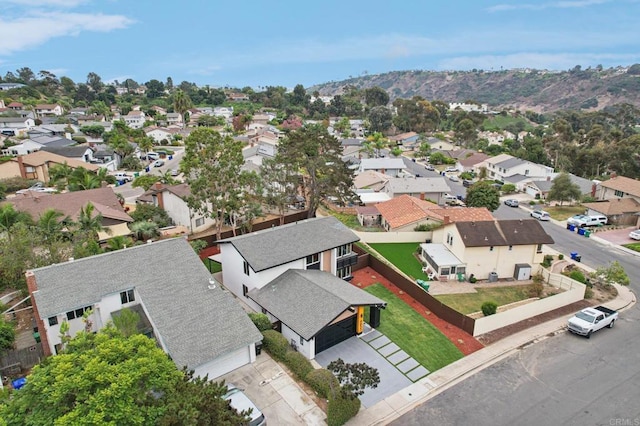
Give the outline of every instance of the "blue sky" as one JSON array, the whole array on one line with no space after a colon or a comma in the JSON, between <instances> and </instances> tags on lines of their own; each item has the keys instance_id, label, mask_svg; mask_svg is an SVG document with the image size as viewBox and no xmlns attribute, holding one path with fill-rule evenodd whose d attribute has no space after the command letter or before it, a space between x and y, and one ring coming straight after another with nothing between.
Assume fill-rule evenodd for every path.
<instances>
[{"instance_id":1,"label":"blue sky","mask_svg":"<svg viewBox=\"0 0 640 426\"><path fill-rule=\"evenodd\" d=\"M27 65L35 72L43 70L84 83L89 72L96 72L106 81L131 78L140 83L156 78L162 81L171 76L175 84L184 80L202 85L237 87L279 85L291 87L299 83L305 86L363 75L399 70L451 70L529 68L566 70L580 64L584 68L601 64L605 67L640 63L640 0L499 0L401 1L394 2L373 0L313 1L299 0L249 1L184 0L180 2L137 0L0 0L0 75Z\"/></svg>"}]
</instances>

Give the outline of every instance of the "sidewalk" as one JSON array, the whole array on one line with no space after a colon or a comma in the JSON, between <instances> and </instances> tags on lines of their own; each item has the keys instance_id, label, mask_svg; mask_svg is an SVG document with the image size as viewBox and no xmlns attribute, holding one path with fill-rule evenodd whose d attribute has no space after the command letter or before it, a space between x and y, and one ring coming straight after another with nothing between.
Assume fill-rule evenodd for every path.
<instances>
[{"instance_id":1,"label":"sidewalk","mask_svg":"<svg viewBox=\"0 0 640 426\"><path fill-rule=\"evenodd\" d=\"M439 370L372 406L359 412L357 416L349 421L347 425L381 425L389 423L404 414L468 377L508 356L515 351L554 335L563 332L568 318L558 318L515 334L471 354ZM605 305L611 308L620 311L630 308L636 301L635 294L627 287L615 285L619 296Z\"/></svg>"}]
</instances>

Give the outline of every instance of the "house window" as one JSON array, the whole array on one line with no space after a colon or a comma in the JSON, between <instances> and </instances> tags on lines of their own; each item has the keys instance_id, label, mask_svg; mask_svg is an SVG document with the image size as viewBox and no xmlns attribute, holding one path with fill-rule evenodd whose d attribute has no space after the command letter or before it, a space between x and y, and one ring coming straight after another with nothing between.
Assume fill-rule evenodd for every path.
<instances>
[{"instance_id":1,"label":"house window","mask_svg":"<svg viewBox=\"0 0 640 426\"><path fill-rule=\"evenodd\" d=\"M250 274L250 268L248 262L245 260L243 263L243 270L245 275L249 276Z\"/></svg>"},{"instance_id":2,"label":"house window","mask_svg":"<svg viewBox=\"0 0 640 426\"><path fill-rule=\"evenodd\" d=\"M57 316L53 316L48 318L49 326L54 326L58 324L58 320Z\"/></svg>"},{"instance_id":3,"label":"house window","mask_svg":"<svg viewBox=\"0 0 640 426\"><path fill-rule=\"evenodd\" d=\"M346 245L339 246L337 249L337 257L340 257L345 256L351 253L352 249L351 244L344 244Z\"/></svg>"},{"instance_id":4,"label":"house window","mask_svg":"<svg viewBox=\"0 0 640 426\"><path fill-rule=\"evenodd\" d=\"M135 301L135 297L134 292L133 290L127 290L129 291L124 291L120 293L121 301L122 304L130 303L134 301Z\"/></svg>"},{"instance_id":5,"label":"house window","mask_svg":"<svg viewBox=\"0 0 640 426\"><path fill-rule=\"evenodd\" d=\"M301 346L304 346L304 338L301 336L300 335L299 341Z\"/></svg>"},{"instance_id":6,"label":"house window","mask_svg":"<svg viewBox=\"0 0 640 426\"><path fill-rule=\"evenodd\" d=\"M512 251L513 247L512 245L509 245L508 248L509 251Z\"/></svg>"},{"instance_id":7,"label":"house window","mask_svg":"<svg viewBox=\"0 0 640 426\"><path fill-rule=\"evenodd\" d=\"M528 176L530 172L528 169L526 170L525 171L525 176Z\"/></svg>"},{"instance_id":8,"label":"house window","mask_svg":"<svg viewBox=\"0 0 640 426\"><path fill-rule=\"evenodd\" d=\"M538 253L542 253L542 244L539 244L538 243L536 252Z\"/></svg>"},{"instance_id":9,"label":"house window","mask_svg":"<svg viewBox=\"0 0 640 426\"><path fill-rule=\"evenodd\" d=\"M343 279L349 278L351 275L352 269L350 265L342 268L337 269L336 274L337 277Z\"/></svg>"},{"instance_id":10,"label":"house window","mask_svg":"<svg viewBox=\"0 0 640 426\"><path fill-rule=\"evenodd\" d=\"M442 268L440 272L440 275L447 276L445 275L450 275L450 268L446 267L448 268Z\"/></svg>"},{"instance_id":11,"label":"house window","mask_svg":"<svg viewBox=\"0 0 640 426\"><path fill-rule=\"evenodd\" d=\"M204 217L201 217L196 219L195 224L196 227L199 227L204 225L205 221Z\"/></svg>"},{"instance_id":12,"label":"house window","mask_svg":"<svg viewBox=\"0 0 640 426\"><path fill-rule=\"evenodd\" d=\"M493 250L494 252L494 246L490 246L489 250L492 252Z\"/></svg>"},{"instance_id":13,"label":"house window","mask_svg":"<svg viewBox=\"0 0 640 426\"><path fill-rule=\"evenodd\" d=\"M262 307L261 312L266 315L267 313L267 311L264 307L263 309Z\"/></svg>"},{"instance_id":14,"label":"house window","mask_svg":"<svg viewBox=\"0 0 640 426\"><path fill-rule=\"evenodd\" d=\"M625 194L623 191L615 190L614 193L615 196L620 197L624 197L624 193Z\"/></svg>"},{"instance_id":15,"label":"house window","mask_svg":"<svg viewBox=\"0 0 640 426\"><path fill-rule=\"evenodd\" d=\"M67 320L70 320L68 321L78 318L82 318L83 314L87 311L91 310L93 306L85 306L87 307L80 308L73 311L66 312Z\"/></svg>"},{"instance_id":16,"label":"house window","mask_svg":"<svg viewBox=\"0 0 640 426\"><path fill-rule=\"evenodd\" d=\"M317 254L313 254L306 257L306 269L314 269L319 270L320 268L320 258L319 253L315 253Z\"/></svg>"},{"instance_id":17,"label":"house window","mask_svg":"<svg viewBox=\"0 0 640 426\"><path fill-rule=\"evenodd\" d=\"M447 244L452 245L453 243L453 235L449 233L447 233Z\"/></svg>"},{"instance_id":18,"label":"house window","mask_svg":"<svg viewBox=\"0 0 640 426\"><path fill-rule=\"evenodd\" d=\"M243 296L246 297L247 297L248 292L248 288L247 286L243 284L242 287Z\"/></svg>"}]
</instances>

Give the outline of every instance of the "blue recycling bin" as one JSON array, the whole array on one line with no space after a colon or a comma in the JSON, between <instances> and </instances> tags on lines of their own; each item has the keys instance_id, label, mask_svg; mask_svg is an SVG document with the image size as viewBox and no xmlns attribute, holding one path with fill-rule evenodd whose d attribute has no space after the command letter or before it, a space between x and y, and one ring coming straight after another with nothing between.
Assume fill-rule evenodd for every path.
<instances>
[{"instance_id":1,"label":"blue recycling bin","mask_svg":"<svg viewBox=\"0 0 640 426\"><path fill-rule=\"evenodd\" d=\"M571 252L570 255L571 259L574 260L579 260L577 259L581 256L577 253L579 252Z\"/></svg>"},{"instance_id":2,"label":"blue recycling bin","mask_svg":"<svg viewBox=\"0 0 640 426\"><path fill-rule=\"evenodd\" d=\"M146 167L145 168L145 172L149 173L150 169L150 167L148 166Z\"/></svg>"},{"instance_id":3,"label":"blue recycling bin","mask_svg":"<svg viewBox=\"0 0 640 426\"><path fill-rule=\"evenodd\" d=\"M169 155L168 158L170 160L174 159L173 158L173 155Z\"/></svg>"},{"instance_id":4,"label":"blue recycling bin","mask_svg":"<svg viewBox=\"0 0 640 426\"><path fill-rule=\"evenodd\" d=\"M567 224L567 229L572 232L576 231L575 230L575 225L571 224Z\"/></svg>"},{"instance_id":5,"label":"blue recycling bin","mask_svg":"<svg viewBox=\"0 0 640 426\"><path fill-rule=\"evenodd\" d=\"M26 383L27 379L23 377L24 378L19 378L15 380L12 381L12 385L13 389L18 390L22 388Z\"/></svg>"},{"instance_id":6,"label":"blue recycling bin","mask_svg":"<svg viewBox=\"0 0 640 426\"><path fill-rule=\"evenodd\" d=\"M584 231L585 232L584 228L578 228L578 235L584 235Z\"/></svg>"}]
</instances>

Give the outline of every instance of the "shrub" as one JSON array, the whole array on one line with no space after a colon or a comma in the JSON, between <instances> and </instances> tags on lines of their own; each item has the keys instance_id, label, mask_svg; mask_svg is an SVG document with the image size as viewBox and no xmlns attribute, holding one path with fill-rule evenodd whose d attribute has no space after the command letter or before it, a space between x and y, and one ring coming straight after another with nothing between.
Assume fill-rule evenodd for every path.
<instances>
[{"instance_id":1,"label":"shrub","mask_svg":"<svg viewBox=\"0 0 640 426\"><path fill-rule=\"evenodd\" d=\"M558 257L559 260L563 260L564 258L564 254L559 254Z\"/></svg>"},{"instance_id":2,"label":"shrub","mask_svg":"<svg viewBox=\"0 0 640 426\"><path fill-rule=\"evenodd\" d=\"M332 389L337 390L340 386L338 379L327 369L321 368L322 369L317 369L309 373L306 378L306 381L313 390L321 397L327 399L330 397Z\"/></svg>"},{"instance_id":3,"label":"shrub","mask_svg":"<svg viewBox=\"0 0 640 426\"><path fill-rule=\"evenodd\" d=\"M284 361L293 373L301 380L306 381L308 374L314 370L313 366L307 358L302 354L298 352L294 351L290 351L286 353Z\"/></svg>"},{"instance_id":4,"label":"shrub","mask_svg":"<svg viewBox=\"0 0 640 426\"><path fill-rule=\"evenodd\" d=\"M329 399L327 410L327 420L328 426L340 426L344 424L358 413L361 403L358 398L344 398L338 395Z\"/></svg>"},{"instance_id":5,"label":"shrub","mask_svg":"<svg viewBox=\"0 0 640 426\"><path fill-rule=\"evenodd\" d=\"M541 297L544 291L544 286L542 282L540 281L534 281L534 282L530 287L529 293L530 297Z\"/></svg>"},{"instance_id":6,"label":"shrub","mask_svg":"<svg viewBox=\"0 0 640 426\"><path fill-rule=\"evenodd\" d=\"M594 294L593 289L589 287L588 286L585 290L584 298L586 299L590 299L593 298Z\"/></svg>"},{"instance_id":7,"label":"shrub","mask_svg":"<svg viewBox=\"0 0 640 426\"><path fill-rule=\"evenodd\" d=\"M17 190L28 188L37 182L37 180L27 179L20 177L11 177L13 178L8 178L0 180L0 181L5 187L5 191L8 193L19 191Z\"/></svg>"},{"instance_id":8,"label":"shrub","mask_svg":"<svg viewBox=\"0 0 640 426\"><path fill-rule=\"evenodd\" d=\"M469 279L469 281L472 285L473 284L477 282L477 278L473 275L471 275Z\"/></svg>"},{"instance_id":9,"label":"shrub","mask_svg":"<svg viewBox=\"0 0 640 426\"><path fill-rule=\"evenodd\" d=\"M551 255L545 255L542 264L542 266L546 268L550 267L553 260L553 256Z\"/></svg>"},{"instance_id":10,"label":"shrub","mask_svg":"<svg viewBox=\"0 0 640 426\"><path fill-rule=\"evenodd\" d=\"M288 348L288 343L286 338L280 333L274 330L267 330L262 333L264 338L263 339L263 343L265 350L267 350L271 356L280 361L284 361Z\"/></svg>"},{"instance_id":11,"label":"shrub","mask_svg":"<svg viewBox=\"0 0 640 426\"><path fill-rule=\"evenodd\" d=\"M255 313L253 312L248 314L250 318L254 324L258 329L260 331L272 330L272 324L269 318L266 314L260 313Z\"/></svg>"},{"instance_id":12,"label":"shrub","mask_svg":"<svg viewBox=\"0 0 640 426\"><path fill-rule=\"evenodd\" d=\"M574 280L584 284L586 283L586 278L583 273L579 270L574 270L570 272L569 277Z\"/></svg>"},{"instance_id":13,"label":"shrub","mask_svg":"<svg viewBox=\"0 0 640 426\"><path fill-rule=\"evenodd\" d=\"M484 316L494 315L497 311L497 307L498 307L497 303L491 301L487 301L482 304L481 309L483 313Z\"/></svg>"}]
</instances>

